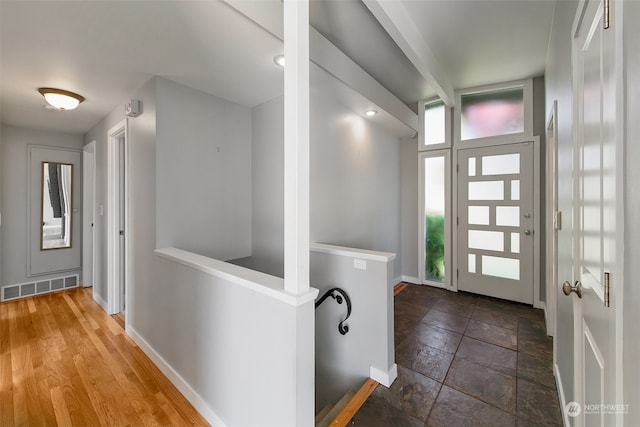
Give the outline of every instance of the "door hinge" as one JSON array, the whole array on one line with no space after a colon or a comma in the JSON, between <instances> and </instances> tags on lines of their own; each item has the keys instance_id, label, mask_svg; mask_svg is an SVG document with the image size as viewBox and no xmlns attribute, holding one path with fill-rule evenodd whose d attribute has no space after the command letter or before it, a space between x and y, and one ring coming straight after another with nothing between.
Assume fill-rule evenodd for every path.
<instances>
[{"instance_id":1,"label":"door hinge","mask_svg":"<svg viewBox=\"0 0 640 427\"><path fill-rule=\"evenodd\" d=\"M456 225L459 225L459 217L456 217Z\"/></svg>"},{"instance_id":2,"label":"door hinge","mask_svg":"<svg viewBox=\"0 0 640 427\"><path fill-rule=\"evenodd\" d=\"M459 269L456 269L456 276L458 279L459 275Z\"/></svg>"},{"instance_id":3,"label":"door hinge","mask_svg":"<svg viewBox=\"0 0 640 427\"><path fill-rule=\"evenodd\" d=\"M610 307L610 273L605 271L604 276L604 306L606 307Z\"/></svg>"},{"instance_id":4,"label":"door hinge","mask_svg":"<svg viewBox=\"0 0 640 427\"><path fill-rule=\"evenodd\" d=\"M561 211L557 211L555 214L555 229L559 231L562 230L562 213Z\"/></svg>"},{"instance_id":5,"label":"door hinge","mask_svg":"<svg viewBox=\"0 0 640 427\"><path fill-rule=\"evenodd\" d=\"M609 29L610 25L610 0L604 0L603 22L603 25L604 29Z\"/></svg>"},{"instance_id":6,"label":"door hinge","mask_svg":"<svg viewBox=\"0 0 640 427\"><path fill-rule=\"evenodd\" d=\"M456 172L459 172L459 164L456 164Z\"/></svg>"}]
</instances>

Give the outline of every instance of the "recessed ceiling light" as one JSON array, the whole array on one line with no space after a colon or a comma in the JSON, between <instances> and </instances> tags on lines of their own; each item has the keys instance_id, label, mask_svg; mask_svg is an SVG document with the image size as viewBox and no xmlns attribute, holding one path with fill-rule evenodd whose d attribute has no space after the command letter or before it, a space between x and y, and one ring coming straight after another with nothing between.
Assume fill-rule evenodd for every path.
<instances>
[{"instance_id":1,"label":"recessed ceiling light","mask_svg":"<svg viewBox=\"0 0 640 427\"><path fill-rule=\"evenodd\" d=\"M39 93L43 95L48 104L60 110L71 110L77 108L79 104L85 100L84 97L76 93L60 89L52 88L38 88Z\"/></svg>"},{"instance_id":2,"label":"recessed ceiling light","mask_svg":"<svg viewBox=\"0 0 640 427\"><path fill-rule=\"evenodd\" d=\"M375 110L370 109L370 110L365 111L365 115L370 117L374 116L379 113Z\"/></svg>"},{"instance_id":3,"label":"recessed ceiling light","mask_svg":"<svg viewBox=\"0 0 640 427\"><path fill-rule=\"evenodd\" d=\"M273 60L275 64L281 67L284 67L285 65L285 59L284 55L278 55L274 57Z\"/></svg>"}]
</instances>

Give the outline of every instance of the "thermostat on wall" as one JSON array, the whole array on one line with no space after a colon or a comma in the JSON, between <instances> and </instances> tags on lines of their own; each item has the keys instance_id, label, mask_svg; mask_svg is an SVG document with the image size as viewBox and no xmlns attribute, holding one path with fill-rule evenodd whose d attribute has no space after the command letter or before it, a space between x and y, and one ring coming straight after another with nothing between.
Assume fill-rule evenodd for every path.
<instances>
[{"instance_id":1,"label":"thermostat on wall","mask_svg":"<svg viewBox=\"0 0 640 427\"><path fill-rule=\"evenodd\" d=\"M140 115L140 101L135 99L131 99L126 105L125 103L125 114L129 117L136 117Z\"/></svg>"}]
</instances>

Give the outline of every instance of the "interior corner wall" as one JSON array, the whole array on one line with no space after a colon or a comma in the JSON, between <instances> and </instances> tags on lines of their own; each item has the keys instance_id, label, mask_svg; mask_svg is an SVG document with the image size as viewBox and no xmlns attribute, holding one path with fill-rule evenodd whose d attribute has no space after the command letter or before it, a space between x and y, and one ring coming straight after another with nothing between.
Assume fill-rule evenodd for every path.
<instances>
[{"instance_id":1,"label":"interior corner wall","mask_svg":"<svg viewBox=\"0 0 640 427\"><path fill-rule=\"evenodd\" d=\"M417 139L413 138L406 138L401 141L401 223L402 257L401 273L406 279L417 283L419 280L419 264L418 246L420 240L418 226L418 178L418 146Z\"/></svg>"},{"instance_id":2,"label":"interior corner wall","mask_svg":"<svg viewBox=\"0 0 640 427\"><path fill-rule=\"evenodd\" d=\"M107 219L106 212L108 212L107 193L107 135L108 131L126 118L124 111L124 99L123 106L116 108L87 132L84 136L84 145L96 140L95 155L94 210L95 214L94 223L94 274L93 293L94 297L103 307L107 300L107 237ZM129 133L127 142L131 142L131 131ZM143 103L146 112L147 105Z\"/></svg>"},{"instance_id":3,"label":"interior corner wall","mask_svg":"<svg viewBox=\"0 0 640 427\"><path fill-rule=\"evenodd\" d=\"M544 77L537 77L533 79L533 132L534 136L539 136L540 140L540 208L539 212L540 218L540 230L537 231L540 237L540 263L539 267L540 275L539 300L546 301L546 195L546 152L546 125L547 117L545 111L546 106L545 99L545 86ZM537 298L534 295L534 302Z\"/></svg>"},{"instance_id":4,"label":"interior corner wall","mask_svg":"<svg viewBox=\"0 0 640 427\"><path fill-rule=\"evenodd\" d=\"M175 247L220 260L227 260L251 256L251 218L252 214L251 185L251 109L159 77L156 80L157 110L156 182L157 204L156 213L157 217L156 238L158 247Z\"/></svg>"},{"instance_id":5,"label":"interior corner wall","mask_svg":"<svg viewBox=\"0 0 640 427\"><path fill-rule=\"evenodd\" d=\"M252 220L252 259L256 269L283 278L284 270L284 139L283 133L284 113L283 97L279 97L254 108L252 114L252 202L253 209Z\"/></svg>"},{"instance_id":6,"label":"interior corner wall","mask_svg":"<svg viewBox=\"0 0 640 427\"><path fill-rule=\"evenodd\" d=\"M396 277L400 274L400 145L397 137L389 134L370 121L334 100L323 91L315 87L311 93L310 134L310 241L396 253L394 269ZM253 257L267 257L282 265L284 228L283 215L283 97L253 108Z\"/></svg>"},{"instance_id":7,"label":"interior corner wall","mask_svg":"<svg viewBox=\"0 0 640 427\"><path fill-rule=\"evenodd\" d=\"M558 252L559 262L558 277L562 280L573 277L572 238L573 229L572 214L573 185L572 172L573 157L572 130L572 98L571 29L578 1L560 1L556 3L545 72L545 123L551 113L554 101L558 101L558 125L557 132L558 154L558 196L559 210L563 212L563 228L558 235ZM561 296L557 298L557 315L556 324L564 326L558 329L556 340L558 348L558 357L557 362L566 398L569 402L574 399L573 348L574 344L572 299Z\"/></svg>"},{"instance_id":8,"label":"interior corner wall","mask_svg":"<svg viewBox=\"0 0 640 427\"><path fill-rule=\"evenodd\" d=\"M2 241L0 250L2 254L0 261L2 274L0 286L24 283L30 280L28 276L28 208L27 196L28 176L30 168L28 158L28 144L59 148L82 149L82 135L22 128L2 124L2 138L0 158L2 163L0 181L2 202ZM80 213L82 203L81 190L78 197L74 198L74 205ZM39 279L59 277L60 273L50 275L38 275ZM77 227L72 232L74 236L82 236L81 227ZM81 265L81 251L79 251L76 265ZM82 271L80 269L63 274L78 274ZM82 183L74 183L80 190Z\"/></svg>"}]
</instances>

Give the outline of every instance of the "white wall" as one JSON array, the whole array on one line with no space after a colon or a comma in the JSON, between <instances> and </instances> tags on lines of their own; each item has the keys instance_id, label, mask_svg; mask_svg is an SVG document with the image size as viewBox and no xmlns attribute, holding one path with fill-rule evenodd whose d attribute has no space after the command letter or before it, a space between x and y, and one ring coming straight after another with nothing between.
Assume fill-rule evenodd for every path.
<instances>
[{"instance_id":1,"label":"white wall","mask_svg":"<svg viewBox=\"0 0 640 427\"><path fill-rule=\"evenodd\" d=\"M572 103L571 82L572 78L571 57L571 28L578 1L558 1L556 5L548 53L545 77L546 91L546 118L550 115L554 100L558 100L558 127L557 131L558 151L558 200L563 222L562 229L558 234L559 282L573 278L572 265L572 234L573 230L572 215L573 182L572 177ZM572 299L562 296L558 291L557 300L558 316L556 320L558 327L556 340L558 352L558 366L565 396L569 401L573 400L574 393L573 356L573 318Z\"/></svg>"},{"instance_id":2,"label":"white wall","mask_svg":"<svg viewBox=\"0 0 640 427\"><path fill-rule=\"evenodd\" d=\"M398 139L375 125L375 119L369 120L337 102L319 88L314 88L311 93L310 192L310 241L400 254L400 145ZM283 231L283 150L282 97L253 109L253 196L253 258L267 257L274 260L274 265L282 265ZM395 271L400 271L400 260L396 259Z\"/></svg>"},{"instance_id":3,"label":"white wall","mask_svg":"<svg viewBox=\"0 0 640 427\"><path fill-rule=\"evenodd\" d=\"M249 256L251 251L251 113L249 109L162 78L156 78L157 114L156 175L157 201L157 217L156 238L158 247L176 247L218 259L225 260Z\"/></svg>"},{"instance_id":4,"label":"white wall","mask_svg":"<svg viewBox=\"0 0 640 427\"><path fill-rule=\"evenodd\" d=\"M624 345L623 349L624 383L624 402L615 402L629 404L630 413L626 418L626 422L632 423L640 418L640 363L640 342L636 327L640 322L640 287L637 282L640 275L640 242L638 238L640 234L640 192L640 169L637 164L640 159L640 119L640 53L636 44L640 39L640 2L624 2L624 35L626 42L624 46L624 58L626 66L626 127L624 196L625 200L625 259L623 307L624 319Z\"/></svg>"},{"instance_id":5,"label":"white wall","mask_svg":"<svg viewBox=\"0 0 640 427\"><path fill-rule=\"evenodd\" d=\"M252 110L252 202L253 206L252 219L252 262L256 263L253 267L257 269L279 277L283 277L284 271L283 261L284 257L284 161L283 130L284 116L283 99L280 97L256 107ZM312 134L311 143L315 140Z\"/></svg>"},{"instance_id":6,"label":"white wall","mask_svg":"<svg viewBox=\"0 0 640 427\"><path fill-rule=\"evenodd\" d=\"M29 282L28 271L28 200L28 176L30 168L28 157L28 144L45 146L78 149L82 149L82 135L43 131L2 125L1 170L0 184L2 188L0 192L2 199L2 249L0 286ZM80 274L81 250L74 251L74 256L58 269L63 269L70 265L78 266L78 269L64 274ZM82 232L80 224L74 220L74 227L72 231L73 243L76 249L80 249ZM74 182L74 207L81 211L82 203L81 192L82 182ZM38 275L43 279L60 276L60 273L51 275ZM77 177L82 177L79 169Z\"/></svg>"},{"instance_id":7,"label":"white wall","mask_svg":"<svg viewBox=\"0 0 640 427\"><path fill-rule=\"evenodd\" d=\"M419 236L418 217L419 192L418 179L419 174L418 165L418 146L417 139L411 139L407 138L402 140L401 145L401 242L402 263L401 264L401 273L405 278L413 283L419 283L419 265L418 246L421 239Z\"/></svg>"}]
</instances>

